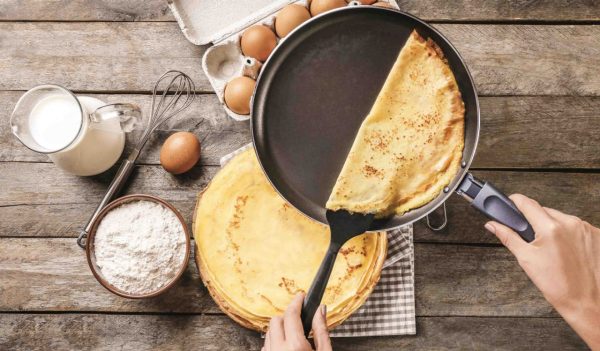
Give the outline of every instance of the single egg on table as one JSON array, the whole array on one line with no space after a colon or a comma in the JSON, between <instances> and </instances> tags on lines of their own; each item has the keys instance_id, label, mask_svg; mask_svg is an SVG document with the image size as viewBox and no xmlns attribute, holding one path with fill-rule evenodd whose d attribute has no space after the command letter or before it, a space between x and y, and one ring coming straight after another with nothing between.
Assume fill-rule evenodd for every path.
<instances>
[{"instance_id":1,"label":"single egg on table","mask_svg":"<svg viewBox=\"0 0 600 351\"><path fill-rule=\"evenodd\" d=\"M275 20L275 26L276 34L281 38L286 36L294 29L302 23L310 18L310 14L307 8L303 6L296 4L292 4L285 6L282 10L277 13Z\"/></svg>"},{"instance_id":2,"label":"single egg on table","mask_svg":"<svg viewBox=\"0 0 600 351\"><path fill-rule=\"evenodd\" d=\"M310 4L310 12L313 17L324 12L337 8L346 6L347 2L344 0L312 0Z\"/></svg>"},{"instance_id":3,"label":"single egg on table","mask_svg":"<svg viewBox=\"0 0 600 351\"><path fill-rule=\"evenodd\" d=\"M225 103L229 109L238 114L243 115L248 115L250 112L250 103L251 97L254 91L256 81L246 76L242 76L233 79L226 84L225 88L224 97Z\"/></svg>"},{"instance_id":4,"label":"single egg on table","mask_svg":"<svg viewBox=\"0 0 600 351\"><path fill-rule=\"evenodd\" d=\"M199 141L193 133L187 132L176 132L168 137L163 144L160 151L160 162L163 168L168 172L174 174L180 174L189 171L199 160L201 152L201 146Z\"/></svg>"},{"instance_id":5,"label":"single egg on table","mask_svg":"<svg viewBox=\"0 0 600 351\"><path fill-rule=\"evenodd\" d=\"M274 32L268 27L264 25L253 25L246 30L242 35L241 40L241 48L244 55L252 57L262 62L266 60L277 44L277 38Z\"/></svg>"}]
</instances>

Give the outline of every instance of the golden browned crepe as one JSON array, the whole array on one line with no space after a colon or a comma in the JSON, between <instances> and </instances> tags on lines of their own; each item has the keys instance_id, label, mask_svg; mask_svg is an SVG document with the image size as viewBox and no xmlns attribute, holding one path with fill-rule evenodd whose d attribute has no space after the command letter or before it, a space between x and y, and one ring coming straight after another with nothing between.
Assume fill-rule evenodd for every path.
<instances>
[{"instance_id":1,"label":"golden browned crepe","mask_svg":"<svg viewBox=\"0 0 600 351\"><path fill-rule=\"evenodd\" d=\"M334 210L342 209L362 213L374 213L379 217L403 213L423 205L434 199L459 171L464 142L464 104L454 76L440 48L431 40L425 40L414 30L400 52L369 114L363 122L327 203L327 208Z\"/></svg>"},{"instance_id":2,"label":"golden browned crepe","mask_svg":"<svg viewBox=\"0 0 600 351\"><path fill-rule=\"evenodd\" d=\"M272 316L281 315L295 294L300 291L307 291L324 256L330 240L328 227L310 219L284 201L275 191L264 175L253 150L247 150L233 158L214 178L198 199L193 226L196 249L196 260L202 278L210 293L224 312L244 326L256 330L265 331ZM385 233L369 233L354 238L345 244L338 255L323 301L328 307L328 323L330 327L339 324L364 302L378 280L386 254L387 244Z\"/></svg>"}]
</instances>

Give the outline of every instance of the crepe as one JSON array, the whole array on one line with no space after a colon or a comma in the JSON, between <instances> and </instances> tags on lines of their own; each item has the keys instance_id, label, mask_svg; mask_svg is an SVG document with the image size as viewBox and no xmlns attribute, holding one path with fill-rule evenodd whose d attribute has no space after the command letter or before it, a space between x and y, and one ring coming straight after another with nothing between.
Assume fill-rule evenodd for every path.
<instances>
[{"instance_id":1,"label":"crepe","mask_svg":"<svg viewBox=\"0 0 600 351\"><path fill-rule=\"evenodd\" d=\"M420 207L435 198L451 181L459 171L464 143L464 104L454 76L440 48L430 39L424 40L417 32L413 31L398 56L370 112L361 125L347 158L326 205L328 209L337 210L341 209L361 213L375 213L377 218L396 214L400 215L412 209Z\"/></svg>"},{"instance_id":2,"label":"crepe","mask_svg":"<svg viewBox=\"0 0 600 351\"><path fill-rule=\"evenodd\" d=\"M328 227L310 219L288 204L276 192L263 173L253 150L247 150L236 156L215 176L205 191L200 195L196 208L193 227L196 249L196 260L202 278L210 293L222 310L245 327L265 332L272 316L281 315L295 294L300 291L307 291L324 256L330 240ZM328 306L328 325L332 327L340 323L364 302L378 281L387 250L387 241L384 233L367 233L352 239L343 246L338 256L322 302Z\"/></svg>"}]
</instances>

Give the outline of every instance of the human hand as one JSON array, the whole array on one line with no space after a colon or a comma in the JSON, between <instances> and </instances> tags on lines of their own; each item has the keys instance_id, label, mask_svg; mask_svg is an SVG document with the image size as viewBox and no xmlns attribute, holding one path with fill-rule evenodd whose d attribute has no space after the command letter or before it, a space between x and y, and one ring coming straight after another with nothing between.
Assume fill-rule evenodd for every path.
<instances>
[{"instance_id":1,"label":"human hand","mask_svg":"<svg viewBox=\"0 0 600 351\"><path fill-rule=\"evenodd\" d=\"M304 295L303 293L297 294L289 305L283 316L273 317L270 322L269 329L265 337L265 343L261 351L313 351L312 347L307 339L305 338L302 323L300 316ZM326 305L321 305L313 318L312 327L315 346L317 351L331 351L332 349L326 324Z\"/></svg>"},{"instance_id":2,"label":"human hand","mask_svg":"<svg viewBox=\"0 0 600 351\"><path fill-rule=\"evenodd\" d=\"M523 195L515 194L510 197L532 226L536 235L535 240L528 244L516 233L508 227L493 221L486 223L485 227L491 232L514 254L522 268L548 301L586 342L593 350L600 350L600 230L576 217L566 214L554 209L543 207L537 202Z\"/></svg>"}]
</instances>

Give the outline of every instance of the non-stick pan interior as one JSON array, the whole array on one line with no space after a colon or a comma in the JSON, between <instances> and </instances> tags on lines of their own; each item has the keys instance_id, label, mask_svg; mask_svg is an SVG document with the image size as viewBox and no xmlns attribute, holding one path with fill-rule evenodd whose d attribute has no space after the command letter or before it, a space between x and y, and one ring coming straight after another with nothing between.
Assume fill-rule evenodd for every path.
<instances>
[{"instance_id":1,"label":"non-stick pan interior","mask_svg":"<svg viewBox=\"0 0 600 351\"><path fill-rule=\"evenodd\" d=\"M394 62L412 30L416 29L423 37L430 37L442 48L457 79L465 104L466 112L465 149L463 159L466 165L450 186L450 191L456 186L466 170L474 153L479 131L477 98L470 75L457 53L441 35L423 22L405 13L381 8L361 6L341 9L313 19L301 26L279 45L264 66L256 88L253 105L252 130L257 153L261 164L272 184L287 201L309 216L326 224L324 207L362 121L368 113ZM423 207L395 217L377 222L373 229L386 229L409 223L432 211L450 195L449 191Z\"/></svg>"}]
</instances>

